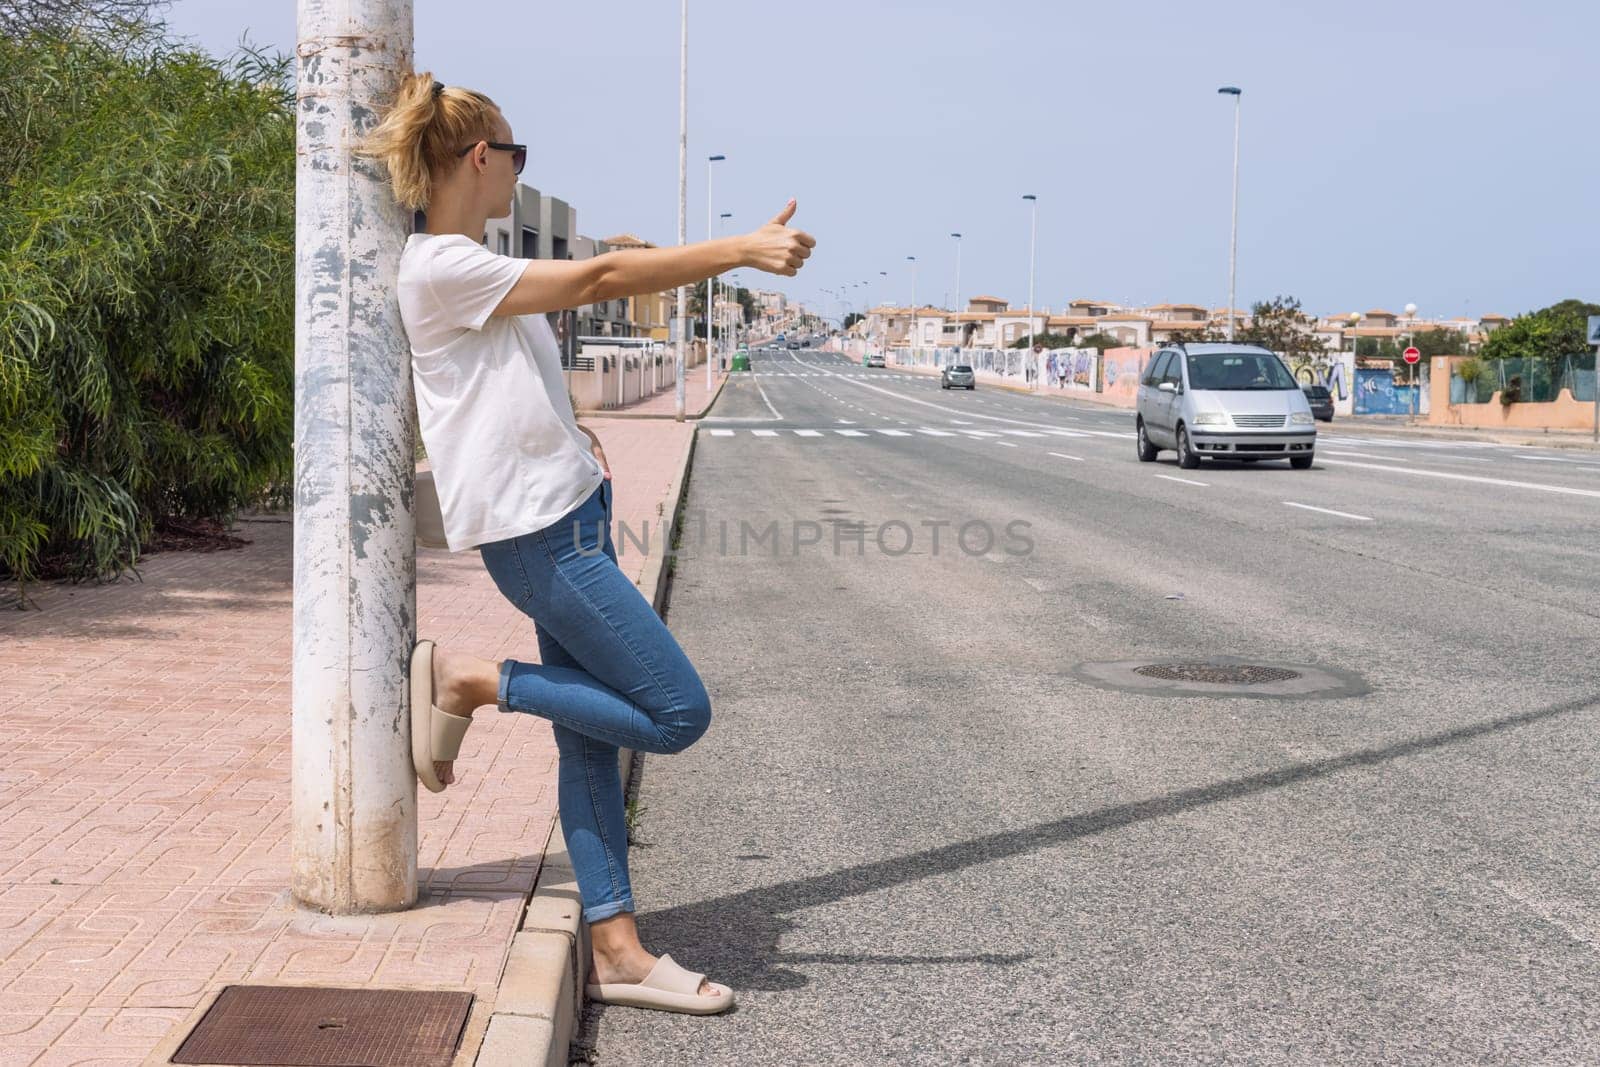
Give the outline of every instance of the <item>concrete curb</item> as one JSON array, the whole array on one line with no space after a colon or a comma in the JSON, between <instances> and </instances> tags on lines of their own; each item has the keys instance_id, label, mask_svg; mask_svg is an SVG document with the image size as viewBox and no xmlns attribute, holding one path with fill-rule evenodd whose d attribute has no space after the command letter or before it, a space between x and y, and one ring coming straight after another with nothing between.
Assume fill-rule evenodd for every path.
<instances>
[{"instance_id":1,"label":"concrete curb","mask_svg":"<svg viewBox=\"0 0 1600 1067\"><path fill-rule=\"evenodd\" d=\"M575 412L575 417L646 419L676 419L676 413L662 414L647 413L613 409L584 409ZM725 372L717 386L716 390L707 400L703 408L697 413L685 412L685 421L697 420L704 417L707 411L713 406L727 382L732 376L733 372Z\"/></svg>"},{"instance_id":2,"label":"concrete curb","mask_svg":"<svg viewBox=\"0 0 1600 1067\"><path fill-rule=\"evenodd\" d=\"M1600 445L1580 436L1581 431L1557 431L1549 432L1526 430L1496 431L1421 424L1411 427L1377 424L1371 426L1360 421L1361 416L1345 416L1335 424L1342 429L1353 429L1365 433L1403 438L1480 442L1495 444L1590 451L1600 450Z\"/></svg>"},{"instance_id":3,"label":"concrete curb","mask_svg":"<svg viewBox=\"0 0 1600 1067\"><path fill-rule=\"evenodd\" d=\"M518 931L514 936L498 986L491 1013L475 1053L467 1047L473 1031L465 1035L457 1064L478 1067L566 1067L572 1038L579 1028L584 1004L583 991L590 951L575 874L559 832L559 823L553 821L544 850L544 861ZM697 435L690 433L674 477L661 504L659 519L668 524L675 518L684 493ZM670 576L667 551L650 558L637 584L660 615ZM620 751L620 772L625 786L631 776L634 752Z\"/></svg>"}]
</instances>

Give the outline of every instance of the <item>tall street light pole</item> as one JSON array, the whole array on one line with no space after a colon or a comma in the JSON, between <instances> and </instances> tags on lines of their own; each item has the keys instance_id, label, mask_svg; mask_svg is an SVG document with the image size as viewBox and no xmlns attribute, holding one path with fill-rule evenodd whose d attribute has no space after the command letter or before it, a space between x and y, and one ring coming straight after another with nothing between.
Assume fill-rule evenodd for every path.
<instances>
[{"instance_id":1,"label":"tall street light pole","mask_svg":"<svg viewBox=\"0 0 1600 1067\"><path fill-rule=\"evenodd\" d=\"M1025 368L1031 361L1034 335L1033 316L1033 308L1035 292L1035 265L1037 214L1037 197L1033 194L1024 194L1023 200L1030 202L1032 216L1030 242L1029 289L1028 304L1028 342L1025 351Z\"/></svg>"},{"instance_id":2,"label":"tall street light pole","mask_svg":"<svg viewBox=\"0 0 1600 1067\"><path fill-rule=\"evenodd\" d=\"M727 220L733 217L732 213L723 213L719 214L717 236L721 237L725 232L725 224ZM721 325L721 331L722 345L726 346L729 333L730 323L725 318ZM719 282L719 287L723 294L724 303L726 301L726 293L728 286ZM708 326L708 364L711 358L712 350ZM730 276L736 289L737 289L737 276ZM708 323L713 312L708 308ZM709 308L715 308L714 302Z\"/></svg>"},{"instance_id":3,"label":"tall street light pole","mask_svg":"<svg viewBox=\"0 0 1600 1067\"><path fill-rule=\"evenodd\" d=\"M1227 86L1219 89L1217 93L1232 96L1235 102L1235 120L1233 166L1232 213L1229 266L1228 313L1228 341L1234 341L1236 320L1235 303L1239 172L1240 105L1242 91L1239 87Z\"/></svg>"},{"instance_id":4,"label":"tall street light pole","mask_svg":"<svg viewBox=\"0 0 1600 1067\"><path fill-rule=\"evenodd\" d=\"M913 363L915 363L918 338L918 310L916 300L916 256L906 256L907 261L911 263L911 285L913 321L910 342L910 353Z\"/></svg>"},{"instance_id":5,"label":"tall street light pole","mask_svg":"<svg viewBox=\"0 0 1600 1067\"><path fill-rule=\"evenodd\" d=\"M706 387L709 393L713 383L712 323L711 310L714 306L714 290L716 276L707 279L706 311L707 331L706 371ZM726 159L724 155L709 155L707 165L707 240L712 239L712 214L713 210L712 185L713 164Z\"/></svg>"},{"instance_id":6,"label":"tall street light pole","mask_svg":"<svg viewBox=\"0 0 1600 1067\"><path fill-rule=\"evenodd\" d=\"M956 240L956 273L954 314L956 322L957 344L958 349L963 346L963 339L961 323L960 277L961 273L961 244L962 234L958 232L952 232L950 236Z\"/></svg>"},{"instance_id":7,"label":"tall street light pole","mask_svg":"<svg viewBox=\"0 0 1600 1067\"><path fill-rule=\"evenodd\" d=\"M882 318L881 327L881 335L882 353L884 357L886 366L889 346L888 343L888 325L889 317L886 313ZM879 271L879 275L884 281L880 284L887 285L888 275L888 271Z\"/></svg>"},{"instance_id":8,"label":"tall street light pole","mask_svg":"<svg viewBox=\"0 0 1600 1067\"><path fill-rule=\"evenodd\" d=\"M680 108L678 237L680 246L687 246L686 216L687 194L687 138L688 0L681 0L680 55ZM687 287L680 285L677 290L678 334L675 357L675 420L681 422L685 420L685 375L687 316Z\"/></svg>"}]
</instances>

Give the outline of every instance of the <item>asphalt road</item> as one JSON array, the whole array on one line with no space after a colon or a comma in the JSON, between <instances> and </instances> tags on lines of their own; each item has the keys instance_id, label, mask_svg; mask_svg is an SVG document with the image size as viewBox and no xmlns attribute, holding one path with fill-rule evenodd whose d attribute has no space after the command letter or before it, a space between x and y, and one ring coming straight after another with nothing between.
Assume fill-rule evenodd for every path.
<instances>
[{"instance_id":1,"label":"asphalt road","mask_svg":"<svg viewBox=\"0 0 1600 1067\"><path fill-rule=\"evenodd\" d=\"M598 1064L1592 1064L1600 1061L1600 739L1600 667L1596 663L1600 459L1595 454L1363 437L1343 423L1321 428L1316 468L1292 472L1284 462L1178 470L1169 451L1154 466L1136 462L1129 413L986 390L942 393L936 382L803 351L757 354L754 374L735 376L699 430L687 508L731 525L728 549L687 529L667 614L714 700L711 731L683 755L644 757L633 876L645 944L736 988L739 1005L717 1018L591 1007L584 1036ZM1360 695L1313 699L1157 695L1103 688L1080 679L1079 664L1112 661L1176 662L1220 657L1333 669L1354 678ZM822 544L737 547L740 522L820 523ZM954 546L953 531L974 521L1000 538L981 555ZM865 551L831 542L846 523L865 523ZM948 521L937 552L924 522ZM1031 548L1004 533L1020 519Z\"/></svg>"}]
</instances>

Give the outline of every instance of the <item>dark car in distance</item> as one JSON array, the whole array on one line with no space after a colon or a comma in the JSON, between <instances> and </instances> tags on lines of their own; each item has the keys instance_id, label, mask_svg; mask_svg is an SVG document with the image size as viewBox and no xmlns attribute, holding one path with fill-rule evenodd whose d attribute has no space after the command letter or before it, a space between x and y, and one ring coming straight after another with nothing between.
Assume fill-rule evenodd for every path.
<instances>
[{"instance_id":1,"label":"dark car in distance","mask_svg":"<svg viewBox=\"0 0 1600 1067\"><path fill-rule=\"evenodd\" d=\"M1332 422L1334 414L1334 405L1330 390L1326 386L1318 385L1306 385L1301 388L1308 401L1315 420Z\"/></svg>"}]
</instances>

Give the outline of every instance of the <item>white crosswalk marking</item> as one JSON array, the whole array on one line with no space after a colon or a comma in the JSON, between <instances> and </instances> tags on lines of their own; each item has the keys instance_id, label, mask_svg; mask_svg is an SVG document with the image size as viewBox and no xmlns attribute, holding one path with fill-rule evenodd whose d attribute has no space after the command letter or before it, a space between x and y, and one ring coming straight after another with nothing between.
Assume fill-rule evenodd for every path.
<instances>
[{"instance_id":1,"label":"white crosswalk marking","mask_svg":"<svg viewBox=\"0 0 1600 1067\"><path fill-rule=\"evenodd\" d=\"M970 436L983 437L996 437L1000 435L994 432L978 430L964 430L960 432Z\"/></svg>"},{"instance_id":2,"label":"white crosswalk marking","mask_svg":"<svg viewBox=\"0 0 1600 1067\"><path fill-rule=\"evenodd\" d=\"M944 437L957 436L953 431L951 431L929 428L919 428L918 432L924 434L934 436Z\"/></svg>"},{"instance_id":3,"label":"white crosswalk marking","mask_svg":"<svg viewBox=\"0 0 1600 1067\"><path fill-rule=\"evenodd\" d=\"M836 429L834 432L839 435L857 437L864 437L868 435L865 432L856 430L846 429Z\"/></svg>"},{"instance_id":4,"label":"white crosswalk marking","mask_svg":"<svg viewBox=\"0 0 1600 1067\"><path fill-rule=\"evenodd\" d=\"M757 429L752 431L755 436L772 437L778 436L778 431L770 430Z\"/></svg>"},{"instance_id":5,"label":"white crosswalk marking","mask_svg":"<svg viewBox=\"0 0 1600 1067\"><path fill-rule=\"evenodd\" d=\"M908 432L894 429L879 429L877 432L884 435L891 436L900 436L898 437L912 436Z\"/></svg>"},{"instance_id":6,"label":"white crosswalk marking","mask_svg":"<svg viewBox=\"0 0 1600 1067\"><path fill-rule=\"evenodd\" d=\"M1046 435L1040 432L1027 430L1009 429L1001 432L1014 436L1035 437L1041 437Z\"/></svg>"},{"instance_id":7,"label":"white crosswalk marking","mask_svg":"<svg viewBox=\"0 0 1600 1067\"><path fill-rule=\"evenodd\" d=\"M818 437L822 436L821 432L817 430L807 429L799 429L794 432L799 436L808 437Z\"/></svg>"},{"instance_id":8,"label":"white crosswalk marking","mask_svg":"<svg viewBox=\"0 0 1600 1067\"><path fill-rule=\"evenodd\" d=\"M729 429L713 429L710 431L713 436L733 436L736 431Z\"/></svg>"}]
</instances>

